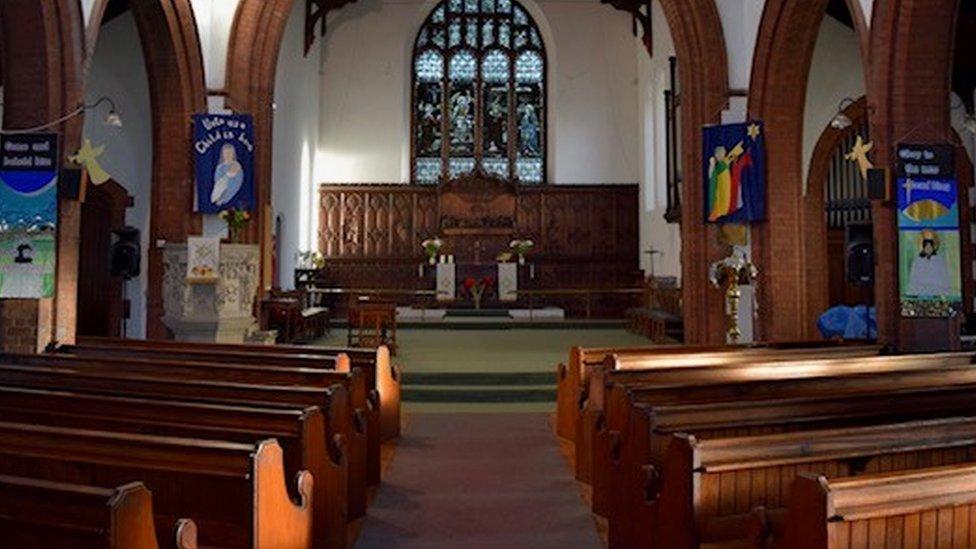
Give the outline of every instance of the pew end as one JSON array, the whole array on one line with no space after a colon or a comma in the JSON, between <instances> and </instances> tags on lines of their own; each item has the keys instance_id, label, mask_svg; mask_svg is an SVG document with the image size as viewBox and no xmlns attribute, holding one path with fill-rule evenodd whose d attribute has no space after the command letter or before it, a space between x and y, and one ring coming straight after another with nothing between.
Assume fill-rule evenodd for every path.
<instances>
[{"instance_id":1,"label":"pew end","mask_svg":"<svg viewBox=\"0 0 976 549\"><path fill-rule=\"evenodd\" d=\"M262 549L289 549L312 546L312 492L314 480L309 472L304 470L297 473L295 481L300 499L297 503L293 501L288 493L284 470L282 449L274 439L269 439L259 443L253 460L255 509L253 529L255 546Z\"/></svg>"},{"instance_id":2,"label":"pew end","mask_svg":"<svg viewBox=\"0 0 976 549\"><path fill-rule=\"evenodd\" d=\"M177 521L175 529L175 543L176 549L198 549L198 532L196 524L193 520L187 519L181 519Z\"/></svg>"},{"instance_id":3,"label":"pew end","mask_svg":"<svg viewBox=\"0 0 976 549\"><path fill-rule=\"evenodd\" d=\"M381 442L393 441L401 436L401 387L402 373L399 366L392 362L390 349L385 345L381 345L376 351L376 364L377 378L376 382L380 400L381 428Z\"/></svg>"}]
</instances>

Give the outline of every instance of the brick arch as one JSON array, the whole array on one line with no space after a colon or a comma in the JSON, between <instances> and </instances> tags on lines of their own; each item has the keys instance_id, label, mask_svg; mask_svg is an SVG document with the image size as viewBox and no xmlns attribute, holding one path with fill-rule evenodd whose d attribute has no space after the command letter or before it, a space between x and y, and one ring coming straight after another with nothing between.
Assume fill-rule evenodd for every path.
<instances>
[{"instance_id":1,"label":"brick arch","mask_svg":"<svg viewBox=\"0 0 976 549\"><path fill-rule=\"evenodd\" d=\"M869 104L872 138L875 143L875 165L895 168L895 148L899 141L906 140L916 143L959 143L950 123L950 97L956 22L961 0L889 0L875 3L872 19L872 34L870 44L871 62L868 73ZM879 338L890 345L903 347L923 336L916 323L900 317L898 274L897 214L895 205L875 201L872 206L874 223L876 254L876 300L878 311ZM968 223L969 208L960 208L963 226ZM963 188L960 198L960 204L968 204L968 190ZM968 231L963 231L963 247L967 250Z\"/></svg>"},{"instance_id":2,"label":"brick arch","mask_svg":"<svg viewBox=\"0 0 976 549\"><path fill-rule=\"evenodd\" d=\"M768 220L753 231L753 258L760 271L759 298L761 332L763 339L774 341L811 339L816 337L816 318L826 307L827 270L819 237L823 232L822 201L803 194L803 128L808 78L821 23L829 0L768 0L765 6L755 50L749 95L748 111L751 118L765 120L768 171L767 204ZM862 39L861 55L864 60L866 38L862 12L856 0L847 0Z\"/></svg>"},{"instance_id":3,"label":"brick arch","mask_svg":"<svg viewBox=\"0 0 976 549\"><path fill-rule=\"evenodd\" d=\"M807 234L824 234L824 238L811 243L806 260L818 269L823 269L824 273L821 286L810 289L812 293L823 292L817 298L828 306L833 305L829 298L829 284L827 236L825 186L836 149L867 116L867 96L862 96L842 111L854 123L854 127L842 130L837 129L828 124L822 133L815 147L810 161L804 205L807 217L806 228Z\"/></svg>"},{"instance_id":4,"label":"brick arch","mask_svg":"<svg viewBox=\"0 0 976 549\"><path fill-rule=\"evenodd\" d=\"M227 69L227 106L235 111L251 113L254 117L256 141L261 144L255 156L255 194L259 211L255 221L248 229L248 240L260 243L262 251L261 289L273 280L271 255L273 219L269 217L271 198L273 147L273 103L277 65L280 48L294 0L241 0L233 22L228 50Z\"/></svg>"},{"instance_id":5,"label":"brick arch","mask_svg":"<svg viewBox=\"0 0 976 549\"><path fill-rule=\"evenodd\" d=\"M714 0L662 0L661 4L671 32L679 64L682 101L683 184L682 193L682 273L685 338L688 343L725 343L724 295L718 290L710 288L706 278L709 263L728 254L728 249L717 243L715 228L701 222L701 205L703 201L703 157L701 131L703 125L720 122L721 113L728 105L729 89L728 62L722 24Z\"/></svg>"},{"instance_id":6,"label":"brick arch","mask_svg":"<svg viewBox=\"0 0 976 549\"><path fill-rule=\"evenodd\" d=\"M83 100L83 81L80 70L83 51L82 16L78 2L69 0L4 0L0 5L0 27L5 85L3 127L11 129L32 127L50 122L78 108ZM44 346L53 339L69 340L74 337L76 306L78 254L77 245L81 215L79 202L65 200L60 205L58 235L59 240L56 295L54 300L6 300L0 303L0 349L30 352ZM83 121L80 117L75 117L51 129L63 134L62 149L69 150L78 147ZM14 319L30 322L36 329L19 333L8 329ZM57 330L56 326L69 327L65 330Z\"/></svg>"},{"instance_id":7,"label":"brick arch","mask_svg":"<svg viewBox=\"0 0 976 549\"><path fill-rule=\"evenodd\" d=\"M200 233L201 217L194 213L194 176L191 156L192 144L191 114L206 111L206 92L202 54L193 11L189 0L129 0L129 5L135 19L142 44L148 80L152 118L153 157L150 216L150 249L148 253L147 338L165 338L168 333L161 319L164 313L162 284L163 276L162 251L154 246L157 241L183 242L188 235ZM87 35L89 60L93 55L100 25L108 0L99 0L93 8Z\"/></svg>"}]
</instances>

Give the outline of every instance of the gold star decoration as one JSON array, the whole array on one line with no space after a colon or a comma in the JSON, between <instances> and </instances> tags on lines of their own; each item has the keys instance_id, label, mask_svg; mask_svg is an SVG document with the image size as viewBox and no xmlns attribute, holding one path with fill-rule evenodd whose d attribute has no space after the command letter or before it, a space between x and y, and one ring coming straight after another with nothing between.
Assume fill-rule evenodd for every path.
<instances>
[{"instance_id":1,"label":"gold star decoration","mask_svg":"<svg viewBox=\"0 0 976 549\"><path fill-rule=\"evenodd\" d=\"M75 155L67 159L78 165L83 166L93 184L97 185L101 185L108 181L111 177L101 166L98 159L104 152L105 146L94 147L89 139L85 138L82 146Z\"/></svg>"},{"instance_id":2,"label":"gold star decoration","mask_svg":"<svg viewBox=\"0 0 976 549\"><path fill-rule=\"evenodd\" d=\"M849 153L845 155L845 159L857 163L863 178L867 180L868 170L875 167L868 157L868 154L872 151L874 146L873 142L864 143L862 136L858 135L855 144Z\"/></svg>"},{"instance_id":3,"label":"gold star decoration","mask_svg":"<svg viewBox=\"0 0 976 549\"><path fill-rule=\"evenodd\" d=\"M755 123L751 123L747 129L747 133L750 138L754 141L758 139L758 138L761 133L761 129L759 125Z\"/></svg>"}]
</instances>

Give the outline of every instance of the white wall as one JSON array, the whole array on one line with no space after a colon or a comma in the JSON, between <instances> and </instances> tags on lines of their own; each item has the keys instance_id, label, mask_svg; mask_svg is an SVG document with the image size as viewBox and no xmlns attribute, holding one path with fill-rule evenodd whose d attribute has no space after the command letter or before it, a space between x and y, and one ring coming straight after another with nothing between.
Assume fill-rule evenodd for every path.
<instances>
[{"instance_id":1,"label":"white wall","mask_svg":"<svg viewBox=\"0 0 976 549\"><path fill-rule=\"evenodd\" d=\"M662 253L653 257L653 272L655 276L681 276L681 252L680 225L667 223L664 219L667 204L666 185L666 114L664 92L669 86L669 57L675 53L669 27L659 4L654 1L652 15L653 57L649 57L642 43L637 42L635 46L639 77L639 105L642 124L640 135L641 150L640 199L640 265L646 274L651 275L651 256L644 252L653 249Z\"/></svg>"},{"instance_id":2,"label":"white wall","mask_svg":"<svg viewBox=\"0 0 976 549\"><path fill-rule=\"evenodd\" d=\"M283 231L279 236L282 252L279 261L280 282L283 287L292 287L295 255L297 251L317 248L318 205L314 172L314 162L319 130L319 93L321 53L318 44L310 52L307 59L304 55L304 6L297 2L288 23L281 47L276 75L272 191L272 205L276 214L283 217Z\"/></svg>"},{"instance_id":3,"label":"white wall","mask_svg":"<svg viewBox=\"0 0 976 549\"><path fill-rule=\"evenodd\" d=\"M549 180L554 183L637 182L639 169L639 117L637 95L637 71L630 17L594 0L559 0L535 2L522 2L540 26L550 60L549 89ZM409 178L410 59L413 42L421 23L436 3L413 0L366 0L345 7L330 18L323 53L321 125L317 169L321 182L407 182Z\"/></svg>"},{"instance_id":4,"label":"white wall","mask_svg":"<svg viewBox=\"0 0 976 549\"><path fill-rule=\"evenodd\" d=\"M840 102L846 97L856 99L865 94L865 83L858 38L855 31L829 16L824 18L820 29L809 76L806 103L804 114L803 147L803 176L805 182L814 149L823 132L837 113Z\"/></svg>"},{"instance_id":5,"label":"white wall","mask_svg":"<svg viewBox=\"0 0 976 549\"><path fill-rule=\"evenodd\" d=\"M149 91L140 38L132 14L127 13L104 25L100 32L93 63L86 85L86 102L91 103L103 96L112 98L124 123L122 128L107 127L103 123L108 107L104 105L86 115L84 133L96 146L105 144L105 153L100 157L101 165L134 197L134 207L127 210L126 223L141 230L143 255L142 262L142 275L127 284L127 294L131 302L131 316L126 329L128 337L145 337L146 278L152 170L152 141Z\"/></svg>"}]
</instances>

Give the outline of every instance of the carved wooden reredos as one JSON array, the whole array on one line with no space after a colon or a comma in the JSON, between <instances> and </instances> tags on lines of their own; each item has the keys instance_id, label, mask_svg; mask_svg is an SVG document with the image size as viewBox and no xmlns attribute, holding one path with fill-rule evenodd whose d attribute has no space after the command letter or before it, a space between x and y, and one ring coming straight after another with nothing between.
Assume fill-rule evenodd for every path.
<instances>
[{"instance_id":1,"label":"carved wooden reredos","mask_svg":"<svg viewBox=\"0 0 976 549\"><path fill-rule=\"evenodd\" d=\"M498 253L507 249L511 235L530 238L536 242L528 257L535 269L535 279L523 281L526 289L615 286L632 286L639 281L638 185L630 184L512 186L478 178L457 180L441 186L397 184L341 184L320 186L319 248L326 257L326 280L336 286L367 288L430 289L431 279L418 277L418 264L425 261L421 241L437 234L445 241L444 254L455 254L457 263L474 262L475 243L481 242L478 263L492 262ZM472 226L485 217L511 216L505 227L444 228L443 221L452 217Z\"/></svg>"},{"instance_id":2,"label":"carved wooden reredos","mask_svg":"<svg viewBox=\"0 0 976 549\"><path fill-rule=\"evenodd\" d=\"M516 222L516 214L518 199L518 187L512 182L480 173L473 173L442 183L438 188L439 225L445 235L462 229L468 232L479 230L501 230L514 233L517 229Z\"/></svg>"}]
</instances>

